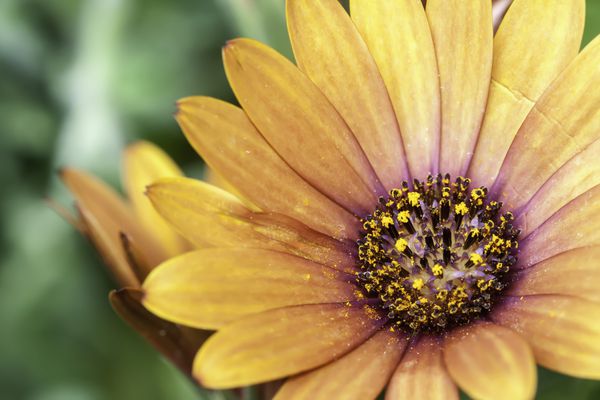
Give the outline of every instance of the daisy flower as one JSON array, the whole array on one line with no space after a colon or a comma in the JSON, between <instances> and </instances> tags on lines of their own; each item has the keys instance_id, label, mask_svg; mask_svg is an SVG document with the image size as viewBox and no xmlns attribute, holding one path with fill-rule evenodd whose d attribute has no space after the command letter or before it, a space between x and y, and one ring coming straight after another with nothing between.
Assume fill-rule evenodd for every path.
<instances>
[{"instance_id":1,"label":"daisy flower","mask_svg":"<svg viewBox=\"0 0 600 400\"><path fill-rule=\"evenodd\" d=\"M216 330L195 356L192 374L202 385L216 389L244 386L286 378L276 399L373 399L386 387L386 398L457 399L459 387L472 398L533 398L536 388L536 364L576 377L600 379L599 219L600 199L600 38L593 41L580 53L585 1L514 0L494 35L491 1L428 0L425 8L419 0L352 0L349 16L335 0L287 0L287 19L296 65L263 44L247 39L232 40L222 49L226 74L241 107L204 96L179 100L176 117L190 143L226 184L226 189L179 176L161 179L149 186L146 193L159 214L198 249L169 259L151 271L143 283L143 306L161 318L193 328Z\"/></svg>"},{"instance_id":2,"label":"daisy flower","mask_svg":"<svg viewBox=\"0 0 600 400\"><path fill-rule=\"evenodd\" d=\"M147 142L139 142L131 145L126 149L123 159L124 169L123 181L129 199L125 200L112 189L96 178L82 171L65 167L61 172L61 178L75 199L77 214L73 216L59 210L97 249L120 289L112 291L109 296L111 304L120 317L145 338L185 373L190 373L193 357L199 346L208 336L207 332L178 326L155 316L147 311L140 303L140 291L141 283L152 269L165 260L192 249L191 245L168 226L158 214L144 195L145 186L158 178L182 176L180 169L162 150Z\"/></svg>"}]
</instances>

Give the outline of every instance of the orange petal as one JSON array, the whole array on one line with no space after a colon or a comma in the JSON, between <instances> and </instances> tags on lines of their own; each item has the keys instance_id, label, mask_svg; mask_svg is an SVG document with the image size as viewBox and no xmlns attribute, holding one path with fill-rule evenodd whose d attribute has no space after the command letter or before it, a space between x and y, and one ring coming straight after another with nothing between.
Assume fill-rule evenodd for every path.
<instances>
[{"instance_id":1,"label":"orange petal","mask_svg":"<svg viewBox=\"0 0 600 400\"><path fill-rule=\"evenodd\" d=\"M564 1L560 0L515 0L508 11L494 39L492 78L486 112L474 155L467 175L480 185L492 186L498 174L503 160L517 132L535 103L549 85L578 53L583 32L585 5L585 0Z\"/></svg>"},{"instance_id":2,"label":"orange petal","mask_svg":"<svg viewBox=\"0 0 600 400\"><path fill-rule=\"evenodd\" d=\"M539 294L565 294L600 302L600 258L600 246L585 247L568 251L547 259L518 273L515 277L515 281L511 285L508 293L515 296Z\"/></svg>"},{"instance_id":3,"label":"orange petal","mask_svg":"<svg viewBox=\"0 0 600 400\"><path fill-rule=\"evenodd\" d=\"M533 350L537 362L546 367L562 373L582 378L600 379L600 308L600 304L569 296L547 295L512 297L510 300L494 309L491 316L495 322L513 329L522 335L528 342Z\"/></svg>"},{"instance_id":4,"label":"orange petal","mask_svg":"<svg viewBox=\"0 0 600 400\"><path fill-rule=\"evenodd\" d=\"M535 361L531 350L526 341L513 331L507 328L490 323L475 323L469 326L452 331L444 340L444 357L446 365L451 376L468 395L473 398L496 399L532 399L536 393L537 377Z\"/></svg>"},{"instance_id":5,"label":"orange petal","mask_svg":"<svg viewBox=\"0 0 600 400\"><path fill-rule=\"evenodd\" d=\"M194 357L201 344L207 339L210 333L206 331L202 331L181 327L157 317L145 309L139 301L139 297L136 292L130 289L123 289L110 292L109 299L111 304L116 313L129 325L186 374L190 375Z\"/></svg>"},{"instance_id":6,"label":"orange petal","mask_svg":"<svg viewBox=\"0 0 600 400\"><path fill-rule=\"evenodd\" d=\"M392 1L386 0L372 0L368 1L351 1L350 6L352 19L363 37L380 71L389 93L401 131L410 171L413 177L423 179L430 173L436 173L438 169L440 124L440 95L437 62L429 25L422 5L419 0Z\"/></svg>"},{"instance_id":7,"label":"orange petal","mask_svg":"<svg viewBox=\"0 0 600 400\"><path fill-rule=\"evenodd\" d=\"M295 171L316 188L336 202L357 215L367 215L376 203L378 195L384 192L369 162L353 134L333 106L312 82L284 57L265 45L250 39L239 39L229 42L222 52L227 76L234 93L250 119L274 149Z\"/></svg>"},{"instance_id":8,"label":"orange petal","mask_svg":"<svg viewBox=\"0 0 600 400\"><path fill-rule=\"evenodd\" d=\"M407 338L385 329L379 332L351 352L331 363L317 369L289 379L278 392L273 400L294 399L329 400L334 398L349 400L375 399L386 385L390 376L401 358L407 343Z\"/></svg>"},{"instance_id":9,"label":"orange petal","mask_svg":"<svg viewBox=\"0 0 600 400\"><path fill-rule=\"evenodd\" d=\"M493 29L492 24L491 1L428 0L426 9L435 48L440 78L442 122L441 126L440 171L456 176L465 174L473 152L484 115L490 82L492 65Z\"/></svg>"},{"instance_id":10,"label":"orange petal","mask_svg":"<svg viewBox=\"0 0 600 400\"><path fill-rule=\"evenodd\" d=\"M213 388L225 388L238 387L281 378L317 367L339 358L364 342L378 330L384 321L376 319L374 315L361 307L341 304L320 304L281 308L249 316L224 327L209 339L201 349L194 362L193 374L203 385Z\"/></svg>"},{"instance_id":11,"label":"orange petal","mask_svg":"<svg viewBox=\"0 0 600 400\"><path fill-rule=\"evenodd\" d=\"M528 236L520 241L519 266L525 268L562 252L582 247L600 244L600 221L598 217L600 210L600 184L579 196L562 208Z\"/></svg>"},{"instance_id":12,"label":"orange petal","mask_svg":"<svg viewBox=\"0 0 600 400\"><path fill-rule=\"evenodd\" d=\"M166 258L160 246L147 234L133 217L133 212L113 190L92 176L77 170L65 169L61 173L61 178L75 198L89 237L103 257L120 286L139 286L139 283L127 260L122 247L121 234L123 232L132 237L150 265L156 265Z\"/></svg>"},{"instance_id":13,"label":"orange petal","mask_svg":"<svg viewBox=\"0 0 600 400\"><path fill-rule=\"evenodd\" d=\"M138 218L148 235L154 236L157 243L161 244L166 254L171 257L182 253L189 249L189 245L167 225L154 209L145 194L146 187L159 178L171 176L183 176L182 172L169 156L156 146L147 142L137 142L126 149L124 156L124 185Z\"/></svg>"},{"instance_id":14,"label":"orange petal","mask_svg":"<svg viewBox=\"0 0 600 400\"><path fill-rule=\"evenodd\" d=\"M546 182L519 213L514 224L521 229L521 234L524 238L537 228L563 206L600 183L600 139L598 139L581 152L572 158L555 173Z\"/></svg>"},{"instance_id":15,"label":"orange petal","mask_svg":"<svg viewBox=\"0 0 600 400\"><path fill-rule=\"evenodd\" d=\"M214 99L203 97L191 97L179 101L177 119L191 144L212 168L219 173L245 196L262 209L289 215L317 230L337 238L355 237L360 227L358 219L333 202L305 181L284 162L254 127L242 110L230 104Z\"/></svg>"},{"instance_id":16,"label":"orange petal","mask_svg":"<svg viewBox=\"0 0 600 400\"><path fill-rule=\"evenodd\" d=\"M537 102L518 132L505 159L493 189L509 209L516 210L523 206L554 173L570 159L583 151L599 137L600 113L600 74L600 36L587 46L552 84Z\"/></svg>"},{"instance_id":17,"label":"orange petal","mask_svg":"<svg viewBox=\"0 0 600 400\"><path fill-rule=\"evenodd\" d=\"M143 282L151 270L156 266L149 263L143 251L133 240L130 236L123 232L120 232L121 247L131 270L135 275L138 282Z\"/></svg>"},{"instance_id":18,"label":"orange petal","mask_svg":"<svg viewBox=\"0 0 600 400\"><path fill-rule=\"evenodd\" d=\"M283 215L250 211L241 201L231 194L206 183L186 178L168 178L159 181L148 188L148 196L160 214L185 237L199 247L217 247L256 248L276 250L300 256L351 273L355 272L355 261L352 255L352 244L339 242L326 235L316 232L297 221Z\"/></svg>"},{"instance_id":19,"label":"orange petal","mask_svg":"<svg viewBox=\"0 0 600 400\"><path fill-rule=\"evenodd\" d=\"M272 251L249 249L202 249L170 259L152 271L143 284L144 296L143 305L157 315L171 321L198 328L213 329L246 315L274 308L293 305L343 302L355 299L353 282L354 277L298 257L283 253Z\"/></svg>"},{"instance_id":20,"label":"orange petal","mask_svg":"<svg viewBox=\"0 0 600 400\"><path fill-rule=\"evenodd\" d=\"M298 67L320 88L347 123L359 142L379 178L387 190L400 187L403 180L408 180L408 173L400 131L386 88L376 65L363 40L347 14L337 0L289 0L287 4L287 18L290 37Z\"/></svg>"},{"instance_id":21,"label":"orange petal","mask_svg":"<svg viewBox=\"0 0 600 400\"><path fill-rule=\"evenodd\" d=\"M202 176L202 181L206 182L212 185L222 189L238 197L242 201L248 203L248 200L231 184L219 173L212 169L207 166L205 166L204 172ZM254 209L259 209L258 207L249 204L249 208L250 207Z\"/></svg>"},{"instance_id":22,"label":"orange petal","mask_svg":"<svg viewBox=\"0 0 600 400\"><path fill-rule=\"evenodd\" d=\"M443 362L441 342L431 337L423 337L410 346L392 377L385 396L385 400L410 399L437 400L459 400L458 389L450 377Z\"/></svg>"}]
</instances>

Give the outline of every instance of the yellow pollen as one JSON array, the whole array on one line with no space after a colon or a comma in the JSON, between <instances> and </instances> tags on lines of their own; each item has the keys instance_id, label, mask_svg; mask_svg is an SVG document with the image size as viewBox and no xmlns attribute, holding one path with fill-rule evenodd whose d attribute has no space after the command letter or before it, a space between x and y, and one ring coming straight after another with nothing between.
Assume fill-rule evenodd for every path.
<instances>
[{"instance_id":1,"label":"yellow pollen","mask_svg":"<svg viewBox=\"0 0 600 400\"><path fill-rule=\"evenodd\" d=\"M420 194L417 192L409 192L407 195L408 200L410 205L414 207L415 207L419 204Z\"/></svg>"},{"instance_id":2,"label":"yellow pollen","mask_svg":"<svg viewBox=\"0 0 600 400\"><path fill-rule=\"evenodd\" d=\"M476 188L471 191L471 197L476 200L482 197L484 193L482 189L480 188Z\"/></svg>"},{"instance_id":3,"label":"yellow pollen","mask_svg":"<svg viewBox=\"0 0 600 400\"><path fill-rule=\"evenodd\" d=\"M472 253L469 258L471 262L472 262L476 265L478 265L482 263L483 262L483 258L479 254L475 253Z\"/></svg>"},{"instance_id":4,"label":"yellow pollen","mask_svg":"<svg viewBox=\"0 0 600 400\"><path fill-rule=\"evenodd\" d=\"M399 252L403 252L406 248L408 244L408 242L404 239L401 238L397 240L395 244L395 247Z\"/></svg>"},{"instance_id":5,"label":"yellow pollen","mask_svg":"<svg viewBox=\"0 0 600 400\"><path fill-rule=\"evenodd\" d=\"M459 215L465 215L469 210L465 203L463 202L460 203L456 205L455 206L455 213Z\"/></svg>"},{"instance_id":6,"label":"yellow pollen","mask_svg":"<svg viewBox=\"0 0 600 400\"><path fill-rule=\"evenodd\" d=\"M415 279L412 285L413 288L417 290L420 290L424 285L423 279L419 278L417 279Z\"/></svg>"},{"instance_id":7,"label":"yellow pollen","mask_svg":"<svg viewBox=\"0 0 600 400\"><path fill-rule=\"evenodd\" d=\"M382 225L387 228L388 227L391 225L394 225L394 223L393 219L389 216L384 216L381 220Z\"/></svg>"},{"instance_id":8,"label":"yellow pollen","mask_svg":"<svg viewBox=\"0 0 600 400\"><path fill-rule=\"evenodd\" d=\"M447 298L448 292L446 289L440 289L437 294L436 297L437 299L444 300Z\"/></svg>"},{"instance_id":9,"label":"yellow pollen","mask_svg":"<svg viewBox=\"0 0 600 400\"><path fill-rule=\"evenodd\" d=\"M487 200L488 190L484 187L470 189L470 179L459 177L452 183L449 176L436 175L421 181L403 182L400 188L390 190L388 196L379 196L376 208L362 220L363 230L357 244L357 263L360 268L356 273L356 282L362 296L356 295L357 299L369 299L369 308L364 309L372 318L386 318L391 324L390 330L399 329L405 331L441 333L456 326L467 324L490 310L499 295L506 287L510 268L516 262L518 230L513 227L514 215L502 212L502 203Z\"/></svg>"},{"instance_id":10,"label":"yellow pollen","mask_svg":"<svg viewBox=\"0 0 600 400\"><path fill-rule=\"evenodd\" d=\"M408 222L410 217L410 212L406 210L405 210L398 213L397 218L399 222L404 223Z\"/></svg>"}]
</instances>

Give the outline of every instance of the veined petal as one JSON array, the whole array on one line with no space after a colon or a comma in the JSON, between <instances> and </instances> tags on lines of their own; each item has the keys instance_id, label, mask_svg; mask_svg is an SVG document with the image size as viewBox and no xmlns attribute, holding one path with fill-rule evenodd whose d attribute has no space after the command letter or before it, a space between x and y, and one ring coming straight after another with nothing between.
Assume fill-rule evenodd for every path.
<instances>
[{"instance_id":1,"label":"veined petal","mask_svg":"<svg viewBox=\"0 0 600 400\"><path fill-rule=\"evenodd\" d=\"M194 362L193 374L203 385L213 388L226 388L243 386L276 379L305 371L322 365L341 357L361 344L374 334L385 321L377 319L372 313L359 306L348 306L344 304L320 304L281 308L249 316L224 327L209 339L201 349Z\"/></svg>"},{"instance_id":2,"label":"veined petal","mask_svg":"<svg viewBox=\"0 0 600 400\"><path fill-rule=\"evenodd\" d=\"M129 289L122 289L117 291L112 291L109 296L110 303L117 314L135 330L185 373L190 375L194 357L201 344L209 337L210 333L206 331L202 331L178 326L170 322L161 319L151 313L142 306L136 291Z\"/></svg>"},{"instance_id":3,"label":"veined petal","mask_svg":"<svg viewBox=\"0 0 600 400\"><path fill-rule=\"evenodd\" d=\"M578 53L581 41L585 16L585 0L564 1L560 0L515 0L506 14L494 39L492 79L486 111L476 149L467 175L479 184L489 186L494 183L506 154L517 132L535 103L550 84Z\"/></svg>"},{"instance_id":4,"label":"veined petal","mask_svg":"<svg viewBox=\"0 0 600 400\"><path fill-rule=\"evenodd\" d=\"M565 251L572 249L600 244L600 220L598 216L600 212L600 185L598 185L573 200L558 211L538 228L520 242L519 267L526 268L543 260Z\"/></svg>"},{"instance_id":5,"label":"veined petal","mask_svg":"<svg viewBox=\"0 0 600 400\"><path fill-rule=\"evenodd\" d=\"M145 194L146 187L159 178L171 176L183 176L182 172L170 157L158 147L148 142L137 142L126 149L124 156L124 185L135 212L139 219L140 223L148 234L154 236L158 244L159 242L169 257L180 254L189 249L189 245L178 235L167 224L154 209Z\"/></svg>"},{"instance_id":6,"label":"veined petal","mask_svg":"<svg viewBox=\"0 0 600 400\"><path fill-rule=\"evenodd\" d=\"M485 110L490 84L492 65L493 31L490 1L438 0L428 0L426 9L436 53L440 79L441 101L441 117L440 171L449 173L453 176L465 174L475 146Z\"/></svg>"},{"instance_id":7,"label":"veined petal","mask_svg":"<svg viewBox=\"0 0 600 400\"><path fill-rule=\"evenodd\" d=\"M248 199L244 196L230 183L218 172L211 168L206 165L202 177L202 181L206 182L210 184L226 191L236 196L250 208L257 210L259 210L259 207L252 205Z\"/></svg>"},{"instance_id":8,"label":"veined petal","mask_svg":"<svg viewBox=\"0 0 600 400\"><path fill-rule=\"evenodd\" d=\"M390 1L386 0L351 0L350 4L351 16L368 47L378 67L387 88L400 128L411 175L415 178L423 179L430 173L438 173L438 167L440 132L440 95L437 62L429 25L422 5L419 0Z\"/></svg>"},{"instance_id":9,"label":"veined petal","mask_svg":"<svg viewBox=\"0 0 600 400\"><path fill-rule=\"evenodd\" d=\"M358 219L318 191L304 180L285 163L255 128L241 109L219 100L205 97L191 97L179 101L177 119L191 144L211 167L218 172L252 202L263 209L288 215L319 231L337 238L355 238L360 226Z\"/></svg>"},{"instance_id":10,"label":"veined petal","mask_svg":"<svg viewBox=\"0 0 600 400\"><path fill-rule=\"evenodd\" d=\"M77 206L86 227L86 232L103 257L118 282L121 286L139 286L139 281L128 263L122 246L121 233L125 233L133 238L138 246L144 253L149 265L155 266L167 257L163 250L143 229L134 218L132 209L119 197L115 191L94 177L83 172L72 169L64 169L61 173L61 178L75 198Z\"/></svg>"},{"instance_id":11,"label":"veined petal","mask_svg":"<svg viewBox=\"0 0 600 400\"><path fill-rule=\"evenodd\" d=\"M569 296L546 295L512 297L504 304L498 305L491 315L492 319L499 324L509 327L522 335L529 343L539 364L562 373L582 378L599 379L600 373L600 304Z\"/></svg>"},{"instance_id":12,"label":"veined petal","mask_svg":"<svg viewBox=\"0 0 600 400\"><path fill-rule=\"evenodd\" d=\"M570 159L583 151L592 143L599 138L600 112L600 74L600 36L589 44L573 61L553 83L537 102L527 117L516 136L505 159L492 192L495 192L509 209L517 210L525 205L544 183L562 166Z\"/></svg>"},{"instance_id":13,"label":"veined petal","mask_svg":"<svg viewBox=\"0 0 600 400\"><path fill-rule=\"evenodd\" d=\"M257 212L250 210L235 196L214 186L188 178L167 178L157 182L148 188L148 196L160 214L186 238L199 247L217 247L256 248L276 250L296 255L351 273L355 271L355 261L352 255L352 244L338 241L326 235L316 232L299 222L281 214Z\"/></svg>"},{"instance_id":14,"label":"veined petal","mask_svg":"<svg viewBox=\"0 0 600 400\"><path fill-rule=\"evenodd\" d=\"M446 365L451 376L466 393L473 398L490 399L532 399L535 394L537 383L535 360L528 344L520 335L507 328L490 323L476 323L469 326L455 330L447 335L444 341L444 357Z\"/></svg>"},{"instance_id":15,"label":"veined petal","mask_svg":"<svg viewBox=\"0 0 600 400\"><path fill-rule=\"evenodd\" d=\"M405 349L408 339L384 328L354 350L342 357L324 366L296 377L289 378L276 395L274 400L303 399L320 400L338 399L351 400L375 399L388 382L390 376L396 367Z\"/></svg>"},{"instance_id":16,"label":"veined petal","mask_svg":"<svg viewBox=\"0 0 600 400\"><path fill-rule=\"evenodd\" d=\"M337 0L289 0L287 4L287 18L290 37L298 67L321 89L346 122L356 137L380 180L387 190L399 187L403 180L409 180L408 173L400 131L385 85L373 58L363 40L347 14Z\"/></svg>"},{"instance_id":17,"label":"veined petal","mask_svg":"<svg viewBox=\"0 0 600 400\"><path fill-rule=\"evenodd\" d=\"M548 180L517 215L514 225L520 227L522 237L526 236L536 229L562 207L577 197L600 183L600 138L599 138L580 153L573 157L557 171Z\"/></svg>"},{"instance_id":18,"label":"veined petal","mask_svg":"<svg viewBox=\"0 0 600 400\"><path fill-rule=\"evenodd\" d=\"M385 396L386 400L416 399L429 400L459 400L458 389L450 377L443 362L442 351L442 344L435 338L424 336L410 346L391 379Z\"/></svg>"},{"instance_id":19,"label":"veined petal","mask_svg":"<svg viewBox=\"0 0 600 400\"><path fill-rule=\"evenodd\" d=\"M507 293L514 296L544 294L559 294L570 295L600 302L600 258L600 245L591 247L584 247L564 252L541 262L516 274L515 279Z\"/></svg>"},{"instance_id":20,"label":"veined petal","mask_svg":"<svg viewBox=\"0 0 600 400\"><path fill-rule=\"evenodd\" d=\"M152 271L143 284L144 295L143 302L145 307L162 318L188 326L206 329L214 329L243 316L275 308L293 305L343 302L355 300L353 280L353 276L342 273L304 259L287 254L273 251L250 249L202 249L170 259Z\"/></svg>"},{"instance_id":21,"label":"veined petal","mask_svg":"<svg viewBox=\"0 0 600 400\"><path fill-rule=\"evenodd\" d=\"M384 190L364 153L353 134L333 106L312 82L284 57L265 45L250 39L239 39L229 42L223 51L225 70L232 89L250 119L273 148L293 169L309 183L336 202L357 215L364 215L370 211Z\"/></svg>"}]
</instances>

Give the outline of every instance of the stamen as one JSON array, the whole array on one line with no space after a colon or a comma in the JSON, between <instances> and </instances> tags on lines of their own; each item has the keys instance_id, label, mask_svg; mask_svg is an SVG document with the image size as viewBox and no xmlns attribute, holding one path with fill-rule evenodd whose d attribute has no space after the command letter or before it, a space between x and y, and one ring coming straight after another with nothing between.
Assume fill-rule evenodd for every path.
<instances>
[{"instance_id":1,"label":"stamen","mask_svg":"<svg viewBox=\"0 0 600 400\"><path fill-rule=\"evenodd\" d=\"M484 187L469 190L470 180L459 176L452 184L449 176L429 176L424 182L415 180L411 191L407 182L403 182L400 188L391 190L388 197L379 199L379 206L372 214L363 219L363 233L358 243L358 263L361 271L357 275L357 280L367 298L378 299L380 306L396 328L418 331L436 331L467 323L490 310L499 293L507 286L507 274L516 261L518 231L512 227L512 213L500 214L501 203L487 200L488 190Z\"/></svg>"}]
</instances>

